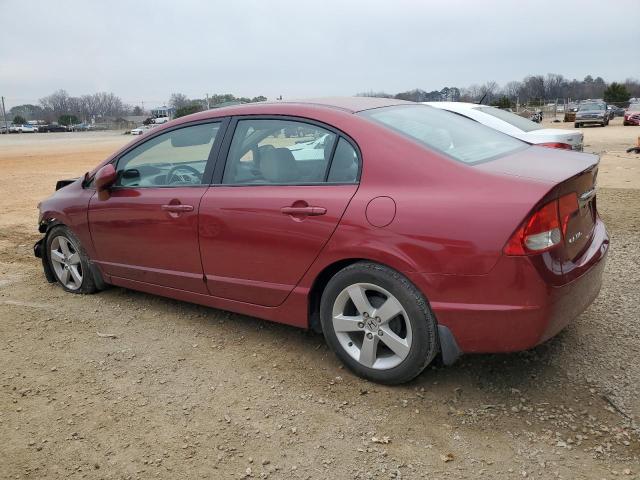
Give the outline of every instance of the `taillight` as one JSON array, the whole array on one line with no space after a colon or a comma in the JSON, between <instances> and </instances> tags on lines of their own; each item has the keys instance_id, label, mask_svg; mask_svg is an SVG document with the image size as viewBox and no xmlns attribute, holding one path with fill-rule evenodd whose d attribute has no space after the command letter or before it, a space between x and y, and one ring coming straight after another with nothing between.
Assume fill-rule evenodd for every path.
<instances>
[{"instance_id":1,"label":"taillight","mask_svg":"<svg viewBox=\"0 0 640 480\"><path fill-rule=\"evenodd\" d=\"M570 219L579 210L579 206L577 194L574 192L563 196L559 198L558 203L559 218L562 230L563 237L566 236L567 227Z\"/></svg>"},{"instance_id":2,"label":"taillight","mask_svg":"<svg viewBox=\"0 0 640 480\"><path fill-rule=\"evenodd\" d=\"M572 150L572 145L566 143L558 142L548 142L550 143L546 143L536 144L539 146L543 146L553 148L565 149Z\"/></svg>"},{"instance_id":3,"label":"taillight","mask_svg":"<svg viewBox=\"0 0 640 480\"><path fill-rule=\"evenodd\" d=\"M566 234L568 224L572 216L579 210L577 194L574 192L544 205L530 215L515 232L504 247L504 253L508 255L526 255L544 252L560 244L563 240Z\"/></svg>"}]
</instances>

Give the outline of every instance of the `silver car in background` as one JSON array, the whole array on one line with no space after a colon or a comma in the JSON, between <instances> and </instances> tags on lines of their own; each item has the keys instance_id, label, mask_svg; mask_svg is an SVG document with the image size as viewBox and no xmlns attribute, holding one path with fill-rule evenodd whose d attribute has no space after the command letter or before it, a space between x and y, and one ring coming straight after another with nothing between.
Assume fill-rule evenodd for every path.
<instances>
[{"instance_id":1,"label":"silver car in background","mask_svg":"<svg viewBox=\"0 0 640 480\"><path fill-rule=\"evenodd\" d=\"M608 125L610 117L607 108L607 104L602 102L584 102L579 104L579 105L574 124L575 128L579 128L585 125L599 125L603 127Z\"/></svg>"}]
</instances>

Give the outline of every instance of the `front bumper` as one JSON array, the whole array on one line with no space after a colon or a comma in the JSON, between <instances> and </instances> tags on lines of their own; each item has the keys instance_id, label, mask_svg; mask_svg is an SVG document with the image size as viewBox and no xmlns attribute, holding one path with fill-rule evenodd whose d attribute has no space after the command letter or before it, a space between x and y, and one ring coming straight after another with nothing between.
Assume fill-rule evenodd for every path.
<instances>
[{"instance_id":1,"label":"front bumper","mask_svg":"<svg viewBox=\"0 0 640 480\"><path fill-rule=\"evenodd\" d=\"M598 117L600 118L589 117L591 118L584 118L576 117L575 120L576 123L585 124L593 123L594 124L603 124L606 122L606 118Z\"/></svg>"},{"instance_id":2,"label":"front bumper","mask_svg":"<svg viewBox=\"0 0 640 480\"><path fill-rule=\"evenodd\" d=\"M43 258L43 250L44 238L42 238L35 243L33 247L34 252L34 256L38 258Z\"/></svg>"},{"instance_id":3,"label":"front bumper","mask_svg":"<svg viewBox=\"0 0 640 480\"><path fill-rule=\"evenodd\" d=\"M50 283L56 282L56 278L49 264L48 258L46 252L46 236L36 242L33 247L35 257L40 258L42 263L43 269L46 279Z\"/></svg>"}]
</instances>

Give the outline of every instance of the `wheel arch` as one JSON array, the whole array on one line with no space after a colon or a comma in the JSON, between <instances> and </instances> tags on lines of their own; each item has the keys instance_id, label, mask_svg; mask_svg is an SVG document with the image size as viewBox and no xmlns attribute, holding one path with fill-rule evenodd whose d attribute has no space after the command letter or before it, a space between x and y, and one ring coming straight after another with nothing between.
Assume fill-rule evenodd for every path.
<instances>
[{"instance_id":1,"label":"wheel arch","mask_svg":"<svg viewBox=\"0 0 640 480\"><path fill-rule=\"evenodd\" d=\"M325 266L316 276L309 291L308 302L308 316L309 328L317 333L323 333L320 318L320 304L322 295L329 281L336 273L350 265L360 262L370 262L378 264L397 271L397 269L392 266L374 259L353 257L335 261ZM459 347L454 336L448 327L439 324L437 317L433 312L433 317L436 324L437 334L437 339L439 350L438 354L440 355L444 364L448 366L454 364L463 353ZM416 285L416 288L422 293L428 305L429 301L425 294Z\"/></svg>"},{"instance_id":2,"label":"wheel arch","mask_svg":"<svg viewBox=\"0 0 640 480\"><path fill-rule=\"evenodd\" d=\"M42 261L45 276L48 282L55 283L57 280L55 275L51 268L48 256L47 241L49 235L52 229L58 226L62 226L68 229L75 234L72 228L61 220L56 217L51 216L41 220L38 229L45 236L36 244L36 250L40 252L40 257ZM91 259L86 253L86 249L80 244L87 257L92 276L97 290L103 290L107 288L107 284L99 267ZM40 243L40 248L37 247Z\"/></svg>"},{"instance_id":3,"label":"wheel arch","mask_svg":"<svg viewBox=\"0 0 640 480\"><path fill-rule=\"evenodd\" d=\"M309 291L308 298L308 324L310 329L318 333L322 333L322 328L320 320L320 301L325 288L330 279L339 271L348 266L361 261L375 261L364 258L347 258L335 261L325 266L316 276Z\"/></svg>"},{"instance_id":4,"label":"wheel arch","mask_svg":"<svg viewBox=\"0 0 640 480\"><path fill-rule=\"evenodd\" d=\"M403 272L398 267L378 259L361 256L341 258L332 262L323 267L314 279L308 295L308 325L310 329L318 333L322 333L322 329L320 321L320 301L325 288L331 278L342 269L359 262L369 262L378 264L401 273Z\"/></svg>"}]
</instances>

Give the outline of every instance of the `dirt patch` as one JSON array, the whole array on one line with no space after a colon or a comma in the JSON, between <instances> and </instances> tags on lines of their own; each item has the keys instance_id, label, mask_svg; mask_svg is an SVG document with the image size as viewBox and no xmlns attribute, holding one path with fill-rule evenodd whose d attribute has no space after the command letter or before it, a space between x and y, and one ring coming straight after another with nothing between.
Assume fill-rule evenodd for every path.
<instances>
[{"instance_id":1,"label":"dirt patch","mask_svg":"<svg viewBox=\"0 0 640 480\"><path fill-rule=\"evenodd\" d=\"M640 471L640 442L632 426L640 414L639 390L640 312L639 181L624 189L607 187L630 174L615 175L616 157L604 155L597 204L613 238L602 292L596 302L558 337L532 351L509 355L467 356L451 368L435 366L407 386L383 387L358 379L342 368L319 335L238 315L117 288L89 296L71 295L46 282L31 249L37 236L35 204L50 192L57 178L80 175L129 139L113 134L61 133L23 138L0 136L0 191L5 192L11 209L0 218L0 411L0 477L5 478L469 478L636 478ZM605 172L605 158L613 171Z\"/></svg>"}]
</instances>

